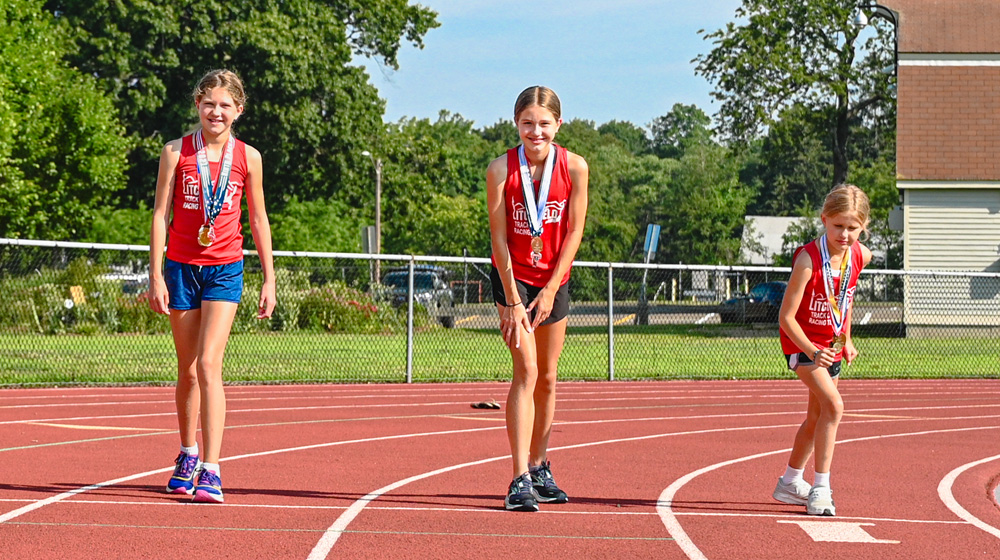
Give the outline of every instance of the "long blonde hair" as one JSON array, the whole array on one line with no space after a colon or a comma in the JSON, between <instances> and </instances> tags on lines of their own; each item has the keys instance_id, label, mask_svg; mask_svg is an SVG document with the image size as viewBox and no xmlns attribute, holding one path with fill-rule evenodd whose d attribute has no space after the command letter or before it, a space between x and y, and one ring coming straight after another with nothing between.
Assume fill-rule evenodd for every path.
<instances>
[{"instance_id":1,"label":"long blonde hair","mask_svg":"<svg viewBox=\"0 0 1000 560\"><path fill-rule=\"evenodd\" d=\"M830 217L840 214L853 212L862 224L863 228L863 235L867 238L870 234L868 227L870 216L870 203L867 195L858 187L852 184L839 184L830 191L825 199L821 214L826 217Z\"/></svg>"}]
</instances>

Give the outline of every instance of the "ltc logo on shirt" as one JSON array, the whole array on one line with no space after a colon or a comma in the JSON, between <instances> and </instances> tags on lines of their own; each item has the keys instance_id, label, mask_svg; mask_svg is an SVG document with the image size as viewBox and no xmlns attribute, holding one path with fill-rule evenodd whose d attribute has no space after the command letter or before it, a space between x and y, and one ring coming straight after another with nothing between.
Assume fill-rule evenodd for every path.
<instances>
[{"instance_id":1,"label":"ltc logo on shirt","mask_svg":"<svg viewBox=\"0 0 1000 560\"><path fill-rule=\"evenodd\" d=\"M831 324L830 310L825 293L821 292L814 292L812 300L809 305L810 316L808 322L812 325L818 325L822 326ZM848 289L846 296L849 308L853 301L856 289L856 285Z\"/></svg>"},{"instance_id":2,"label":"ltc logo on shirt","mask_svg":"<svg viewBox=\"0 0 1000 560\"><path fill-rule=\"evenodd\" d=\"M183 190L182 194L184 198L183 208L190 210L200 210L200 204L201 200L200 191L200 179L198 175L185 174L183 178L182 185ZM224 204L227 210L231 209L233 196L243 183L236 181L230 181L227 186Z\"/></svg>"},{"instance_id":3,"label":"ltc logo on shirt","mask_svg":"<svg viewBox=\"0 0 1000 560\"><path fill-rule=\"evenodd\" d=\"M512 196L512 209L513 207L512 219L514 223L514 230L515 234L531 235L527 215L527 211L523 202L515 201ZM561 201L551 201L547 202L543 213L542 224L560 223L567 203L566 199Z\"/></svg>"}]
</instances>

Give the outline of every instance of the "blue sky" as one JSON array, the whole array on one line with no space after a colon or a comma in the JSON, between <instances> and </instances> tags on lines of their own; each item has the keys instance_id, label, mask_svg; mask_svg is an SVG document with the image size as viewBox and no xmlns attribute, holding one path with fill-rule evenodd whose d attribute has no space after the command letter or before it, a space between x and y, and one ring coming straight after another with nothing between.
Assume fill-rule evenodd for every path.
<instances>
[{"instance_id":1,"label":"blue sky","mask_svg":"<svg viewBox=\"0 0 1000 560\"><path fill-rule=\"evenodd\" d=\"M711 84L694 73L693 57L708 52L712 46L697 33L700 28L711 32L731 21L742 0L558 0L546 1L418 0L437 12L441 26L425 35L425 49L404 46L399 53L400 69L395 71L366 58L355 61L365 66L386 105L385 121L394 122L405 116L435 119L442 108L474 121L476 127L488 126L502 119L512 119L512 107L517 94L526 87L537 84L552 87L561 98L564 119L580 118L595 121L598 125L613 120L624 120L645 128L655 117L667 114L675 103L695 104L711 116L717 109L710 96Z\"/></svg>"}]
</instances>

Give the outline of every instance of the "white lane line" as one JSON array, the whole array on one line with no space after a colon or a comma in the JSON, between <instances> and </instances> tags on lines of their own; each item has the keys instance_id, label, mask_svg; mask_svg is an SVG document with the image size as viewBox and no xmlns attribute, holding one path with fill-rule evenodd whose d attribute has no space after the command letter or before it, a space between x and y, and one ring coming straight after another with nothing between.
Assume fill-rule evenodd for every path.
<instances>
[{"instance_id":1,"label":"white lane line","mask_svg":"<svg viewBox=\"0 0 1000 560\"><path fill-rule=\"evenodd\" d=\"M164 431L164 428L149 428L133 427L111 426L83 425L64 424L40 422L30 422L25 422L26 425L33 425L79 430L92 430L115 431L135 431L158 432Z\"/></svg>"},{"instance_id":2,"label":"white lane line","mask_svg":"<svg viewBox=\"0 0 1000 560\"><path fill-rule=\"evenodd\" d=\"M791 448L778 450L756 454L714 464L692 472L680 478L663 490L658 500L656 508L665 527L688 557L692 560L708 560L682 528L672 507L673 498L681 488L696 477L708 472L727 466L768 456L790 452ZM983 426L979 427L957 428L872 436L837 441L838 445L850 443L892 438L970 431L1000 429L1000 426Z\"/></svg>"},{"instance_id":3,"label":"white lane line","mask_svg":"<svg viewBox=\"0 0 1000 560\"><path fill-rule=\"evenodd\" d=\"M705 323L716 316L718 315L714 313L710 313L712 314L707 314L695 321L695 324L703 324Z\"/></svg>"},{"instance_id":4,"label":"white lane line","mask_svg":"<svg viewBox=\"0 0 1000 560\"><path fill-rule=\"evenodd\" d=\"M353 440L347 440L272 450L233 456L220 459L220 463L248 458L265 456L283 453L331 447L335 446L378 441L387 441L417 437L422 437L486 431L502 429L505 426L466 429L372 437ZM75 489L37 501L22 507L0 515L0 524L45 506L88 491L98 489L160 473L171 472L173 467L159 469L131 475Z\"/></svg>"},{"instance_id":5,"label":"white lane line","mask_svg":"<svg viewBox=\"0 0 1000 560\"><path fill-rule=\"evenodd\" d=\"M357 500L334 522L309 554L308 560L317 560L326 558L341 534L345 533L348 526L366 506L379 497L390 491L397 489L410 483L462 468L508 459L509 454L471 462L459 464L412 476L393 483L376 490ZM740 427L734 428L730 427L679 432L671 432L598 441L550 448L549 451L583 448L601 445L648 440L675 436L704 434L733 431L746 431L797 427L800 424L784 424L778 425Z\"/></svg>"},{"instance_id":6,"label":"white lane line","mask_svg":"<svg viewBox=\"0 0 1000 560\"><path fill-rule=\"evenodd\" d=\"M476 513L510 515L504 510L494 506L471 507L448 507L386 506L368 505L365 510L373 511L411 512L415 513L430 512L452 513L465 515ZM128 507L134 506L151 507L190 507L190 502L175 500L162 501L71 499L63 499L58 504L115 506ZM645 517L660 516L656 511L586 511L559 509L547 509L538 511L537 515L558 516L606 516L610 517L631 516ZM801 520L801 514L779 513L697 512L674 512L679 517L711 517L760 518ZM971 525L967 521L902 519L895 518L848 517L840 516L837 520L867 523L890 523L944 525ZM225 508L303 510L346 510L349 506L300 505L292 504L266 504L226 503ZM30 499L0 498L0 503L30 503L34 501Z\"/></svg>"},{"instance_id":7,"label":"white lane line","mask_svg":"<svg viewBox=\"0 0 1000 560\"><path fill-rule=\"evenodd\" d=\"M626 398L584 399L562 398L559 403L578 403L628 401L682 401L675 404L647 405L637 407L573 408L561 408L562 411L585 411L653 408L665 406L669 407L688 406L711 407L748 406L801 406L801 400L782 402L763 402L746 400L753 398L779 398L800 399L803 393L797 392L786 394L756 395L743 394L733 398L741 402L723 402L702 404L682 402L691 399L711 399L711 396L673 397L656 397L640 399ZM426 403L345 404L332 405L233 409L226 411L231 414L262 412L275 412L317 410L340 410L378 408L395 408L468 405L468 401L441 401ZM177 413L172 410L166 412L63 417L38 419L32 418L0 421L0 425L104 419L114 419L169 416L174 417ZM880 408L858 409L861 412L925 410L1000 407L1000 402L985 404L927 406L923 407L903 406ZM891 401L897 403L914 401L885 398L880 398L871 402ZM977 398L968 400L980 401L989 394L977 392ZM851 394L842 392L846 398Z\"/></svg>"},{"instance_id":8,"label":"white lane line","mask_svg":"<svg viewBox=\"0 0 1000 560\"><path fill-rule=\"evenodd\" d=\"M960 518L993 536L1000 538L1000 528L995 527L976 517L961 506L955 498L952 492L952 486L959 475L971 468L1000 459L1000 455L995 455L958 467L947 474L941 481L938 486L938 494L943 503L954 513Z\"/></svg>"}]
</instances>

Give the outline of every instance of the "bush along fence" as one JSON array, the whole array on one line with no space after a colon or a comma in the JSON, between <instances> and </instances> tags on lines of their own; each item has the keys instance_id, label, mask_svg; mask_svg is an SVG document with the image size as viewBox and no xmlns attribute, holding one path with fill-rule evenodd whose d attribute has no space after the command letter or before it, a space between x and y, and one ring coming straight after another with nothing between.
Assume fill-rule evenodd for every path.
<instances>
[{"instance_id":1,"label":"bush along fence","mask_svg":"<svg viewBox=\"0 0 1000 560\"><path fill-rule=\"evenodd\" d=\"M418 382L510 379L510 355L500 339L487 258L290 252L276 251L277 308L269 321L255 318L261 278L257 257L247 251L244 293L227 350L224 375L227 382ZM576 262L571 277L572 300L566 345L560 364L561 380L717 379L791 378L778 343L776 318L789 268ZM0 239L0 386L108 383L173 383L176 378L176 361L167 318L148 308L148 247ZM845 377L1000 377L1000 274L978 272L866 270L860 279L853 310L853 333L861 357L845 370Z\"/></svg>"}]
</instances>

